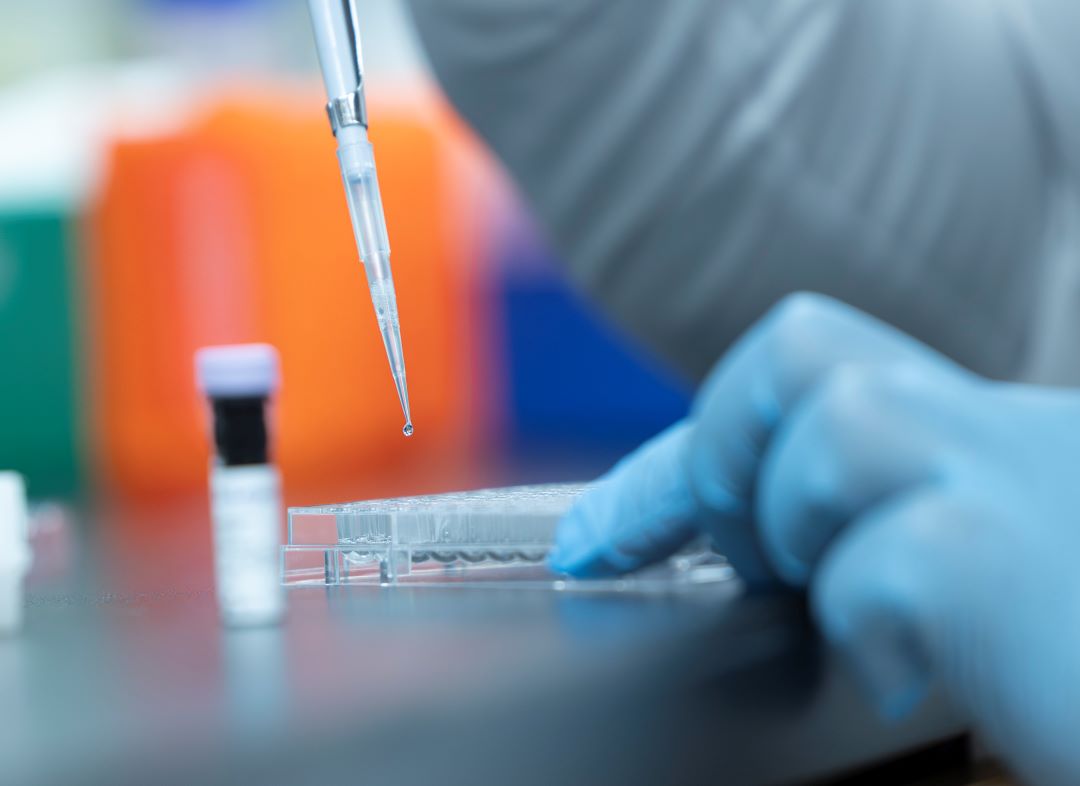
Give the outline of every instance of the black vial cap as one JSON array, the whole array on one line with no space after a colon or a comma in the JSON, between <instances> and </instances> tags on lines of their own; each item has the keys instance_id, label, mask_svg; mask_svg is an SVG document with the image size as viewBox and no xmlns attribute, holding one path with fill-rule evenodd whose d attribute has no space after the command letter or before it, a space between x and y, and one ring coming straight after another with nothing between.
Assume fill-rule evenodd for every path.
<instances>
[{"instance_id":1,"label":"black vial cap","mask_svg":"<svg viewBox=\"0 0 1080 786\"><path fill-rule=\"evenodd\" d=\"M266 401L265 397L228 397L211 399L214 418L214 439L217 453L222 463L227 466L257 465L269 463L268 438L265 409Z\"/></svg>"}]
</instances>

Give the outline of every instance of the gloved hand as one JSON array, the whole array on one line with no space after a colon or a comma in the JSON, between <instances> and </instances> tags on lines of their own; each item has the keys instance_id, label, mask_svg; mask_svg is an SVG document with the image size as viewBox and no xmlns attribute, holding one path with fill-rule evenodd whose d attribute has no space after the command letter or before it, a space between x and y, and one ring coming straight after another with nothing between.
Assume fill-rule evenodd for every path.
<instances>
[{"instance_id":1,"label":"gloved hand","mask_svg":"<svg viewBox=\"0 0 1080 786\"><path fill-rule=\"evenodd\" d=\"M750 332L718 366L704 387L691 417L623 462L574 508L560 527L553 567L583 576L628 571L667 555L698 533L707 531L750 584L779 580L811 591L814 612L827 638L848 655L883 713L896 718L914 708L936 677L991 744L1034 783L1080 783L1080 570L1080 396L1073 393L993 383L971 374L880 322L830 300L804 295L789 299Z\"/></svg>"}]
</instances>

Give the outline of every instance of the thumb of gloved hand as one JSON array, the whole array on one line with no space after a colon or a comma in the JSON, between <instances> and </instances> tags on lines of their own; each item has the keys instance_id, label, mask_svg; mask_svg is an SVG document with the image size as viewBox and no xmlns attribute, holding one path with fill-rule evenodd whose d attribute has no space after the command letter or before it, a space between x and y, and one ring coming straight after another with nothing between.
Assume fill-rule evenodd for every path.
<instances>
[{"instance_id":1,"label":"thumb of gloved hand","mask_svg":"<svg viewBox=\"0 0 1080 786\"><path fill-rule=\"evenodd\" d=\"M856 671L884 714L898 718L913 708L929 688L932 674L939 679L965 716L972 718L991 747L1004 755L1033 784L1063 784L1080 771L1080 706L1080 641L1075 620L1080 619L1080 594L1069 580L1072 551L1057 551L1017 535L1019 529L1005 517L1025 514L988 508L971 497L930 488L897 499L862 517L826 555L812 585L813 607L826 636L848 654Z\"/></svg>"}]
</instances>

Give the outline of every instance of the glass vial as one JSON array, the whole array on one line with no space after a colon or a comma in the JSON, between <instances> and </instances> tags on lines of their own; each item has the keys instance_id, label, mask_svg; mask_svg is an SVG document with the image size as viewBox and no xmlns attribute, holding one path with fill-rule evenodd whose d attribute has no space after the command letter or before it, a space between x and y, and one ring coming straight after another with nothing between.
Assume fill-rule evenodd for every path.
<instances>
[{"instance_id":1,"label":"glass vial","mask_svg":"<svg viewBox=\"0 0 1080 786\"><path fill-rule=\"evenodd\" d=\"M226 625L242 627L279 623L284 613L284 593L280 578L281 512L281 482L278 470L270 461L266 407L279 385L279 363L276 349L264 344L211 347L203 349L196 354L196 372L200 388L209 401L213 419L214 456L210 470L210 489L216 592L222 619Z\"/></svg>"}]
</instances>

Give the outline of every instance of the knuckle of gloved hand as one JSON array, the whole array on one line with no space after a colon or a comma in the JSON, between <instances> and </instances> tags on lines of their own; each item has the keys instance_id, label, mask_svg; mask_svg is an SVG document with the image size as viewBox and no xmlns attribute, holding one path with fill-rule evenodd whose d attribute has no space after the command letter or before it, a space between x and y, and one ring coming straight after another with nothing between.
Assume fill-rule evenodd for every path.
<instances>
[{"instance_id":1,"label":"knuckle of gloved hand","mask_svg":"<svg viewBox=\"0 0 1080 786\"><path fill-rule=\"evenodd\" d=\"M820 420L828 433L835 435L842 434L853 429L859 431L867 422L881 415L883 404L889 395L889 380L880 368L861 364L843 364L831 370L821 381L814 397L813 415Z\"/></svg>"},{"instance_id":2,"label":"knuckle of gloved hand","mask_svg":"<svg viewBox=\"0 0 1080 786\"><path fill-rule=\"evenodd\" d=\"M886 422L899 429L913 428L928 418L940 418L944 413L940 413L939 381L913 366L905 365L884 366L867 363L840 364L827 373L819 384L816 398L818 415L824 418L827 426L837 433L860 433L863 428L881 422Z\"/></svg>"},{"instance_id":3,"label":"knuckle of gloved hand","mask_svg":"<svg viewBox=\"0 0 1080 786\"><path fill-rule=\"evenodd\" d=\"M770 312L764 324L764 352L782 390L798 392L812 384L835 363L835 359L863 346L868 325L866 316L827 296L810 293L798 293L787 297Z\"/></svg>"},{"instance_id":4,"label":"knuckle of gloved hand","mask_svg":"<svg viewBox=\"0 0 1080 786\"><path fill-rule=\"evenodd\" d=\"M765 320L768 337L774 351L787 355L798 355L799 351L814 350L823 341L832 339L838 315L843 308L838 302L826 296L807 292L801 292L787 296L771 309Z\"/></svg>"}]
</instances>

